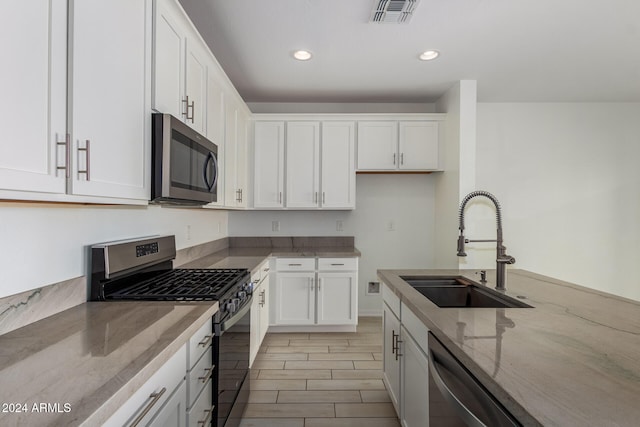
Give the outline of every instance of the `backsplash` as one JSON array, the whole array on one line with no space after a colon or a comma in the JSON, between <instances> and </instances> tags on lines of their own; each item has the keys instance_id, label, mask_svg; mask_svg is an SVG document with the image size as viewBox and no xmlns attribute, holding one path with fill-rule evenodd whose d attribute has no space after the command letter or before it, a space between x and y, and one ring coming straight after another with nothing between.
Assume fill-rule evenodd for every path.
<instances>
[{"instance_id":1,"label":"backsplash","mask_svg":"<svg viewBox=\"0 0 640 427\"><path fill-rule=\"evenodd\" d=\"M87 276L81 276L75 278L5 297L0 299L0 335L4 334L65 310L87 302ZM228 238L223 238L214 241L182 249L177 251L174 266L178 267L189 262L228 247Z\"/></svg>"}]
</instances>

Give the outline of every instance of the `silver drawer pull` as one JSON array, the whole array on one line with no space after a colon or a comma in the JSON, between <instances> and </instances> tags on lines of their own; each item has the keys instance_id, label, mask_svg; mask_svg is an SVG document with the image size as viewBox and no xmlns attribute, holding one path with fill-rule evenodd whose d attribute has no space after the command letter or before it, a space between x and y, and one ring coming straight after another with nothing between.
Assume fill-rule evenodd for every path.
<instances>
[{"instance_id":1,"label":"silver drawer pull","mask_svg":"<svg viewBox=\"0 0 640 427\"><path fill-rule=\"evenodd\" d=\"M331 263L331 266L343 266L346 264L342 263Z\"/></svg>"},{"instance_id":2,"label":"silver drawer pull","mask_svg":"<svg viewBox=\"0 0 640 427\"><path fill-rule=\"evenodd\" d=\"M158 401L166 391L166 387L163 387L159 392L155 392L150 395L151 401L144 409L140 414L133 422L129 427L136 427Z\"/></svg>"},{"instance_id":3,"label":"silver drawer pull","mask_svg":"<svg viewBox=\"0 0 640 427\"><path fill-rule=\"evenodd\" d=\"M205 383L210 379L212 375L214 370L214 366L209 367L211 368L207 368L204 370L207 374L204 376L198 377L198 381L199 380L203 383Z\"/></svg>"},{"instance_id":4,"label":"silver drawer pull","mask_svg":"<svg viewBox=\"0 0 640 427\"><path fill-rule=\"evenodd\" d=\"M214 405L209 409L207 409L203 411L206 415L206 417L202 420L200 420L196 423L199 425L207 425L207 424L211 418L215 405Z\"/></svg>"},{"instance_id":5,"label":"silver drawer pull","mask_svg":"<svg viewBox=\"0 0 640 427\"><path fill-rule=\"evenodd\" d=\"M70 153L71 149L70 144L70 135L68 132L65 136L65 141L61 142L62 141L56 141L56 145L58 146L62 145L65 146L65 166L57 166L57 170L65 170L65 177L68 178L70 177L70 158L71 154Z\"/></svg>"},{"instance_id":6,"label":"silver drawer pull","mask_svg":"<svg viewBox=\"0 0 640 427\"><path fill-rule=\"evenodd\" d=\"M85 153L85 158L86 160L85 165L85 169L83 170L78 169L77 173L79 174L77 175L84 174L85 174L86 180L86 181L90 181L90 141L88 138L85 142L85 146L84 148L78 147L77 149L80 153L80 151L84 151Z\"/></svg>"},{"instance_id":7,"label":"silver drawer pull","mask_svg":"<svg viewBox=\"0 0 640 427\"><path fill-rule=\"evenodd\" d=\"M287 265L292 266L302 266L302 264L300 263L290 263Z\"/></svg>"},{"instance_id":8,"label":"silver drawer pull","mask_svg":"<svg viewBox=\"0 0 640 427\"><path fill-rule=\"evenodd\" d=\"M198 346L205 347L207 347L211 342L213 338L213 335L206 335L202 341L198 343Z\"/></svg>"},{"instance_id":9,"label":"silver drawer pull","mask_svg":"<svg viewBox=\"0 0 640 427\"><path fill-rule=\"evenodd\" d=\"M267 267L262 270L265 272L267 272L271 270L269 269L271 268Z\"/></svg>"}]
</instances>

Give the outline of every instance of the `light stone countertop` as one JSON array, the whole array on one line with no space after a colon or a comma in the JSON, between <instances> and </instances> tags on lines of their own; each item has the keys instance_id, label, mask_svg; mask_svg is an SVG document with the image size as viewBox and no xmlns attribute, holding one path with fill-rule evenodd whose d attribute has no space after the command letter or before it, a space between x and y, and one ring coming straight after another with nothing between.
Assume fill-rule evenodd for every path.
<instances>
[{"instance_id":1,"label":"light stone countertop","mask_svg":"<svg viewBox=\"0 0 640 427\"><path fill-rule=\"evenodd\" d=\"M129 301L125 302L88 302L0 336L0 405L27 404L27 413L3 412L0 406L0 426L99 426L142 385L206 322L218 311L218 302L196 303ZM45 413L33 413L33 405L40 403L57 404L57 411ZM65 413L65 403L71 410Z\"/></svg>"},{"instance_id":2,"label":"light stone countertop","mask_svg":"<svg viewBox=\"0 0 640 427\"><path fill-rule=\"evenodd\" d=\"M640 302L630 300L525 271L508 269L506 295L521 298L535 308L439 308L402 280L400 276L463 276L478 283L479 277L471 270L379 270L378 275L446 346L523 425L565 426L637 426L640 422ZM495 288L495 271L488 271L488 287Z\"/></svg>"}]
</instances>

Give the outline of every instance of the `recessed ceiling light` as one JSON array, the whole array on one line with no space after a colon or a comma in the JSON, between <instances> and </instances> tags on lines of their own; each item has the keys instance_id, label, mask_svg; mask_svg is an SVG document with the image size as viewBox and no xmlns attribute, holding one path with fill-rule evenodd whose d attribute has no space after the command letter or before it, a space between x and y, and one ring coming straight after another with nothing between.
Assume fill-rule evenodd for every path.
<instances>
[{"instance_id":1,"label":"recessed ceiling light","mask_svg":"<svg viewBox=\"0 0 640 427\"><path fill-rule=\"evenodd\" d=\"M293 53L294 58L301 61L305 61L310 60L312 56L311 52L304 50L298 50Z\"/></svg>"},{"instance_id":2,"label":"recessed ceiling light","mask_svg":"<svg viewBox=\"0 0 640 427\"><path fill-rule=\"evenodd\" d=\"M419 55L419 59L423 61L428 61L436 59L439 55L440 54L438 51L434 50L427 50Z\"/></svg>"}]
</instances>

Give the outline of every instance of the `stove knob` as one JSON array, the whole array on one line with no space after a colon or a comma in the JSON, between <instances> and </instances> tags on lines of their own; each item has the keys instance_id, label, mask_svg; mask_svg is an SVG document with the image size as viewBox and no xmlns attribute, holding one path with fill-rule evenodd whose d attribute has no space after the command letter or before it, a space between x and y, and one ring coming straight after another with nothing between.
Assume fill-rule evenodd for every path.
<instances>
[{"instance_id":1,"label":"stove knob","mask_svg":"<svg viewBox=\"0 0 640 427\"><path fill-rule=\"evenodd\" d=\"M250 283L246 283L243 287L243 291L244 289L248 294L252 294L255 284L252 282L248 282Z\"/></svg>"},{"instance_id":2,"label":"stove knob","mask_svg":"<svg viewBox=\"0 0 640 427\"><path fill-rule=\"evenodd\" d=\"M234 302L235 301L230 301L225 304L225 311L232 314L233 313L237 310L236 305Z\"/></svg>"},{"instance_id":3,"label":"stove knob","mask_svg":"<svg viewBox=\"0 0 640 427\"><path fill-rule=\"evenodd\" d=\"M240 303L240 299L238 298L233 298L233 300L232 300L234 305L237 311L238 307L239 309Z\"/></svg>"},{"instance_id":4,"label":"stove knob","mask_svg":"<svg viewBox=\"0 0 640 427\"><path fill-rule=\"evenodd\" d=\"M247 292L245 291L241 291L237 293L237 297L241 300L245 299L247 296Z\"/></svg>"}]
</instances>

